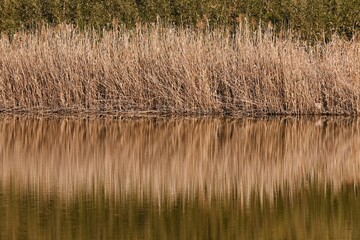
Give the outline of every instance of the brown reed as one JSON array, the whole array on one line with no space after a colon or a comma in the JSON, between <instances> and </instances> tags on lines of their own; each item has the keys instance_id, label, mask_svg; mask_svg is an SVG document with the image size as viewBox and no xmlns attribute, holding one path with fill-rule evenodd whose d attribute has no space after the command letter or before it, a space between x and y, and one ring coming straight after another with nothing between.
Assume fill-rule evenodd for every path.
<instances>
[{"instance_id":1,"label":"brown reed","mask_svg":"<svg viewBox=\"0 0 360 240\"><path fill-rule=\"evenodd\" d=\"M360 112L360 42L354 38L352 41L345 41L334 36L330 43L319 43L309 46L293 38L289 32L280 38L273 37L271 28L254 32L245 26L239 27L235 33L219 28L212 30L168 27L159 25L139 25L133 30L122 29L114 31L105 31L100 34L90 30L84 32L68 25L60 25L56 27L44 27L34 33L18 32L12 38L4 35L0 38L0 111L12 113L19 112L77 113L82 112L133 114L151 113L160 114L230 114L234 115L251 114L261 115L272 114L332 114L355 115Z\"/></svg>"}]
</instances>

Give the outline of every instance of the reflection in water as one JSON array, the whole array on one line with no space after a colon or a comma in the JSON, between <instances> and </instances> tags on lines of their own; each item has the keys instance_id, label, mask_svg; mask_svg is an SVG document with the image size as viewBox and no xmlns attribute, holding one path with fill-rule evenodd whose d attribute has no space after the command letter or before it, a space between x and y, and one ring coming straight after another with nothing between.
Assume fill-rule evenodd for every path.
<instances>
[{"instance_id":1,"label":"reflection in water","mask_svg":"<svg viewBox=\"0 0 360 240\"><path fill-rule=\"evenodd\" d=\"M357 200L360 180L360 134L358 120L331 119L327 121L285 119L267 120L199 119L139 119L135 120L87 119L82 120L57 119L10 118L2 117L0 121L0 212L0 239L22 239L32 235L36 239L63 238L106 239L115 236L128 239L139 238L153 239L166 238L192 239L261 238L274 239L337 238L348 239L360 237L360 231L352 227L360 224L360 204Z\"/></svg>"}]
</instances>

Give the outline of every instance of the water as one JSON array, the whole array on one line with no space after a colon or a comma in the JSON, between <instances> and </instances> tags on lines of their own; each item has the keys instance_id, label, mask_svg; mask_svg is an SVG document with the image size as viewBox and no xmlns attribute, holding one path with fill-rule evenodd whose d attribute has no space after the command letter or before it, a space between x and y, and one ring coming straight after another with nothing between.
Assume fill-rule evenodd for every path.
<instances>
[{"instance_id":1,"label":"water","mask_svg":"<svg viewBox=\"0 0 360 240\"><path fill-rule=\"evenodd\" d=\"M0 117L0 239L325 239L360 239L360 233L360 130L360 121L355 119L336 118L322 119L298 119L290 118L257 120L251 119L76 119L67 118L59 119Z\"/></svg>"}]
</instances>

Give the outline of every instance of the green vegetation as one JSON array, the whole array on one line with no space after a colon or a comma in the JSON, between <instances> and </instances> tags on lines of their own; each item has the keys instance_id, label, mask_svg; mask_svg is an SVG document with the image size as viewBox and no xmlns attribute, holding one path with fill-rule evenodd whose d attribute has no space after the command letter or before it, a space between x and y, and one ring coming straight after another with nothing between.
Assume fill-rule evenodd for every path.
<instances>
[{"instance_id":1,"label":"green vegetation","mask_svg":"<svg viewBox=\"0 0 360 240\"><path fill-rule=\"evenodd\" d=\"M275 25L279 32L283 27L292 29L306 38L321 40L330 36L335 32L351 38L355 32L360 30L360 1L356 0L243 0L120 0L10 0L1 0L0 5L0 31L13 32L19 29L31 29L44 22L53 25L61 23L70 23L80 27L109 28L116 22L133 28L137 22L156 22L158 17L164 22L179 25L190 25L199 27L221 25L233 27L246 18L251 24L258 26L259 22L266 25L270 22Z\"/></svg>"}]
</instances>

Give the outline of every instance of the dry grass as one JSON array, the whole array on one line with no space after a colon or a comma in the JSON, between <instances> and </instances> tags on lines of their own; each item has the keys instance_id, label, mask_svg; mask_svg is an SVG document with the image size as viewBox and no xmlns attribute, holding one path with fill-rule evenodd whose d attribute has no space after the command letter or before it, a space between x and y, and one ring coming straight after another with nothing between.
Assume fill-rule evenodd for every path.
<instances>
[{"instance_id":1,"label":"dry grass","mask_svg":"<svg viewBox=\"0 0 360 240\"><path fill-rule=\"evenodd\" d=\"M0 40L0 110L7 112L23 111L36 112L90 112L180 114L338 114L354 115L360 112L360 42L355 40L347 42L335 37L330 43L315 45L310 47L288 37L273 39L270 30L251 33L246 27L240 28L235 36L223 29L216 29L212 31L154 26L139 26L134 30L124 30L103 32L102 37L91 31L79 32L71 26L62 25L54 28L44 27L36 33L18 32L10 42L8 36L2 36Z\"/></svg>"},{"instance_id":2,"label":"dry grass","mask_svg":"<svg viewBox=\"0 0 360 240\"><path fill-rule=\"evenodd\" d=\"M165 121L161 120L82 120L39 120L7 118L0 121L0 167L0 182L5 187L47 194L54 194L71 199L78 194L85 192L90 194L104 191L107 196L126 196L134 194L141 200L144 196L154 200L198 197L205 202L212 199L235 196L245 206L254 194L261 199L273 199L280 193L288 197L316 184L322 189L328 185L335 191L346 185L359 185L360 151L357 147L360 141L359 121L318 121L308 120L298 121L291 119L268 121L207 119L201 120L190 119Z\"/></svg>"}]
</instances>

